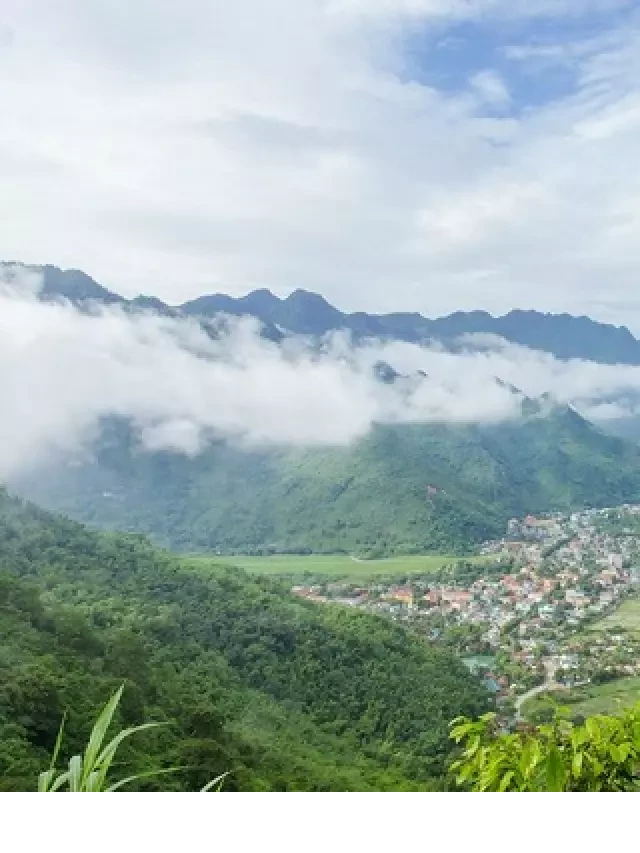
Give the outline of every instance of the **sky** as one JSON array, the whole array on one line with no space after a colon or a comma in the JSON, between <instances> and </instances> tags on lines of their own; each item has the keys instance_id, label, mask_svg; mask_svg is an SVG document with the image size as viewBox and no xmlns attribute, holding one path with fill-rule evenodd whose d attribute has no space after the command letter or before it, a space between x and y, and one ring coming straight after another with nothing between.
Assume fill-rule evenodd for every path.
<instances>
[{"instance_id":1,"label":"sky","mask_svg":"<svg viewBox=\"0 0 640 853\"><path fill-rule=\"evenodd\" d=\"M343 310L418 311L431 317L460 309L482 308L500 314L514 307L585 314L640 331L640 168L640 2L636 0L269 0L136 0L2 0L0 14L0 259L81 268L106 286L131 297L141 291L175 303L215 290L238 295L261 286L283 295L298 287L320 292Z\"/></svg>"}]
</instances>

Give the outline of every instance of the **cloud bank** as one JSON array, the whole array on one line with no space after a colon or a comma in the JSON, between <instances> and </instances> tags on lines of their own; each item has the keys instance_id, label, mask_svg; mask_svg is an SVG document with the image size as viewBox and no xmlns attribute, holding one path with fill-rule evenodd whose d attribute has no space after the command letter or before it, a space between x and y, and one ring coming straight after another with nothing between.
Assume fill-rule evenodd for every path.
<instances>
[{"instance_id":1,"label":"cloud bank","mask_svg":"<svg viewBox=\"0 0 640 853\"><path fill-rule=\"evenodd\" d=\"M501 341L469 341L466 349L455 354L408 344L371 342L355 348L343 334L333 334L319 350L296 338L280 346L263 339L255 322L231 320L221 325L213 338L194 321L125 313L115 307L84 313L68 304L44 304L28 293L5 288L0 293L0 478L9 478L60 454L90 445L104 417L117 416L132 420L144 448L196 455L211 441L223 438L248 446L296 445L300 446L345 445L364 436L374 423L489 423L518 417L521 399L506 383L533 397L549 391L557 400L611 418L621 407L612 400L618 395L640 394L640 368L557 361L551 356ZM382 360L404 376L391 384L379 381L373 367Z\"/></svg>"}]
</instances>

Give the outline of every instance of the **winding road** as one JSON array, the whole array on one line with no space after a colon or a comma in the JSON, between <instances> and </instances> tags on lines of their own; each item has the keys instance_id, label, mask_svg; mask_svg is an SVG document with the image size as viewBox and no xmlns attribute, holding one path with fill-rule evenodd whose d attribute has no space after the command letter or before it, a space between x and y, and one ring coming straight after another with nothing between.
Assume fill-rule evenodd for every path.
<instances>
[{"instance_id":1,"label":"winding road","mask_svg":"<svg viewBox=\"0 0 640 853\"><path fill-rule=\"evenodd\" d=\"M530 699L542 693L547 692L566 689L565 685L560 684L554 680L556 669L552 664L545 664L546 674L546 678L543 684L534 687L520 696L515 701L516 721L521 721L523 718L521 712L521 708L524 703Z\"/></svg>"}]
</instances>

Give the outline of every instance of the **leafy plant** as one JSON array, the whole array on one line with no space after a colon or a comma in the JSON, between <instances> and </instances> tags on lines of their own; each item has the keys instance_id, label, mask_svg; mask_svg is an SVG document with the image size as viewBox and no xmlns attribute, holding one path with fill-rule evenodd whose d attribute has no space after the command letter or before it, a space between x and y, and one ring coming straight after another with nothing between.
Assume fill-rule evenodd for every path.
<instances>
[{"instance_id":1,"label":"leafy plant","mask_svg":"<svg viewBox=\"0 0 640 853\"><path fill-rule=\"evenodd\" d=\"M640 703L617 717L600 715L587 718L581 726L570 720L568 708L557 708L550 723L511 733L500 733L497 729L496 714L487 713L475 721L461 716L451 723L450 737L463 747L462 754L450 767L458 785L478 791L527 792L556 791L630 791L639 789L638 767L640 762Z\"/></svg>"},{"instance_id":2,"label":"leafy plant","mask_svg":"<svg viewBox=\"0 0 640 853\"><path fill-rule=\"evenodd\" d=\"M68 770L58 773L55 767L62 742L66 714L63 718L57 737L49 769L40 774L38 781L38 792L53 792L63 790L74 792L113 792L136 780L174 772L183 768L177 767L164 768L138 773L125 777L109 785L107 777L119 746L129 737L139 732L163 725L163 723L148 723L124 729L117 734L103 747L103 743L124 690L124 683L111 697L102 710L94 725L86 748L83 755L73 755L69 761ZM220 790L225 773L210 781L201 791Z\"/></svg>"}]
</instances>

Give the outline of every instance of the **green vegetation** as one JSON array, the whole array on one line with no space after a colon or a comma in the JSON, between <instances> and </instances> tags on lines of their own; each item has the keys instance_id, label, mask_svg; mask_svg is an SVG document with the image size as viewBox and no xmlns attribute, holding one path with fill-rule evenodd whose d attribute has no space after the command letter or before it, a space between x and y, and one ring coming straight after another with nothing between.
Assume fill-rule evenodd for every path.
<instances>
[{"instance_id":1,"label":"green vegetation","mask_svg":"<svg viewBox=\"0 0 640 853\"><path fill-rule=\"evenodd\" d=\"M631 597L626 599L611 613L604 618L593 623L589 626L588 631L594 631L610 632L618 629L633 632L640 632L640 598Z\"/></svg>"},{"instance_id":2,"label":"green vegetation","mask_svg":"<svg viewBox=\"0 0 640 853\"><path fill-rule=\"evenodd\" d=\"M570 409L558 409L543 417L532 402L533 410L520 421L490 426L409 425L373 428L365 438L350 447L306 450L245 451L220 440L193 460L177 453L147 453L140 448L131 427L122 421L106 422L93 457L39 472L13 486L38 502L89 523L108 528L140 531L177 550L267 555L274 553L338 553L367 557L429 553L469 554L478 542L502 534L509 516L580 506L596 500L606 506L640 498L640 449L597 431Z\"/></svg>"},{"instance_id":3,"label":"green vegetation","mask_svg":"<svg viewBox=\"0 0 640 853\"><path fill-rule=\"evenodd\" d=\"M64 717L60 727L49 769L41 773L38 779L38 792L52 792L68 790L70 792L113 792L141 779L173 772L181 768L166 768L131 775L109 784L108 775L119 747L127 738L139 732L162 725L158 723L147 723L121 730L107 744L103 743L121 699L124 688L124 683L109 699L96 721L92 730L84 753L75 755L70 758L67 771L57 774L56 763L61 746L64 730ZM220 786L226 773L210 781L202 790L208 791Z\"/></svg>"},{"instance_id":4,"label":"green vegetation","mask_svg":"<svg viewBox=\"0 0 640 853\"><path fill-rule=\"evenodd\" d=\"M562 691L562 703L570 708L572 716L576 718L584 717L594 714L614 714L624 709L637 704L640 700L640 677L624 677L598 684L590 684L567 691ZM549 716L552 706L550 700L543 697L538 697L526 703L522 709L523 715L528 719L535 721Z\"/></svg>"},{"instance_id":5,"label":"green vegetation","mask_svg":"<svg viewBox=\"0 0 640 853\"><path fill-rule=\"evenodd\" d=\"M404 577L438 572L444 567L458 562L460 558L443 555L414 555L372 560L357 559L346 555L317 555L276 555L264 557L246 556L234 556L215 558L204 556L196 556L182 561L191 563L196 567L206 568L210 567L214 570L222 564L237 566L252 574L291 578L299 578L307 576L342 579L356 582L378 577ZM488 562L486 557L466 557L465 562L481 566Z\"/></svg>"},{"instance_id":6,"label":"green vegetation","mask_svg":"<svg viewBox=\"0 0 640 853\"><path fill-rule=\"evenodd\" d=\"M536 728L509 734L498 732L495 714L487 713L476 721L460 717L452 723L451 738L462 746L462 755L450 766L459 786L476 791L527 792L608 791L637 791L640 787L637 770L640 759L640 704L616 716L591 716L582 725L570 721L566 710L558 709L551 721Z\"/></svg>"},{"instance_id":7,"label":"green vegetation","mask_svg":"<svg viewBox=\"0 0 640 853\"><path fill-rule=\"evenodd\" d=\"M238 567L196 568L189 561L158 551L139 535L100 534L0 494L0 741L0 790L30 790L55 746L61 718L68 712L59 757L63 764L84 751L95 713L124 681L126 687L112 722L123 730L149 720L168 723L125 740L118 754L119 778L175 767L183 768L159 779L142 777L130 783L133 790L198 790L220 772L229 770L225 790L423 790L441 786L448 754L447 724L457 714L480 714L490 702L483 685L448 651L432 647L387 619L334 606L319 607L290 596L286 587L273 579L247 575Z\"/></svg>"},{"instance_id":8,"label":"green vegetation","mask_svg":"<svg viewBox=\"0 0 640 853\"><path fill-rule=\"evenodd\" d=\"M637 515L616 509L608 512L600 516L596 519L596 525L598 529L604 533L615 535L626 535L632 537L636 537L640 536L640 519Z\"/></svg>"}]
</instances>

